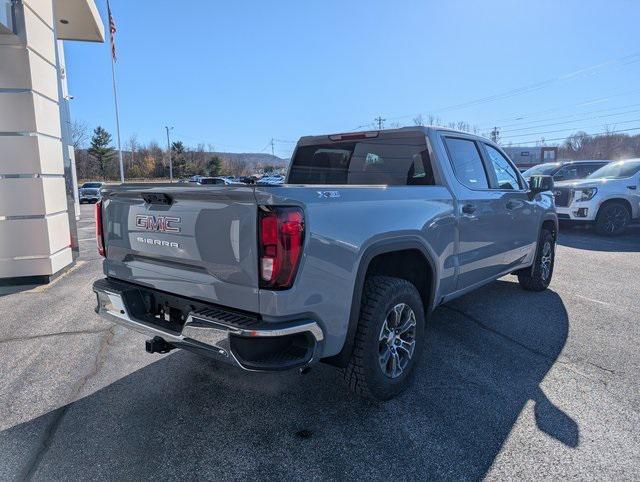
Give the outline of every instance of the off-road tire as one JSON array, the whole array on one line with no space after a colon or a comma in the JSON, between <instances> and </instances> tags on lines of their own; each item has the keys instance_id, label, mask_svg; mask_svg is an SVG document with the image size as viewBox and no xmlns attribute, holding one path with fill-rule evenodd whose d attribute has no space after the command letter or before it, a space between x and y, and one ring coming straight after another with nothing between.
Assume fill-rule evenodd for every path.
<instances>
[{"instance_id":1,"label":"off-road tire","mask_svg":"<svg viewBox=\"0 0 640 482\"><path fill-rule=\"evenodd\" d=\"M623 203L615 201L611 201L601 206L597 214L595 225L597 233L604 236L616 236L622 234L626 229L631 220L631 214L627 206Z\"/></svg>"},{"instance_id":2,"label":"off-road tire","mask_svg":"<svg viewBox=\"0 0 640 482\"><path fill-rule=\"evenodd\" d=\"M531 291L544 291L549 285L552 278L555 259L555 235L549 230L543 228L540 233L539 241L536 253L534 264L532 268L527 268L518 272L518 280L521 287L526 290ZM546 257L545 250L548 242L551 250L550 255L550 264L548 267L548 273L546 273L543 264L543 257Z\"/></svg>"},{"instance_id":3,"label":"off-road tire","mask_svg":"<svg viewBox=\"0 0 640 482\"><path fill-rule=\"evenodd\" d=\"M376 400L388 400L394 397L407 387L412 378L415 366L419 359L424 344L425 322L424 310L420 295L415 286L406 280L385 276L371 276L365 283L360 312L360 316L351 356L347 365L343 370L343 375L350 388L359 395ZM395 378L391 378L384 373L379 361L380 334L387 315L393 307L402 303L408 305L415 316L415 342L413 354L401 374Z\"/></svg>"}]
</instances>

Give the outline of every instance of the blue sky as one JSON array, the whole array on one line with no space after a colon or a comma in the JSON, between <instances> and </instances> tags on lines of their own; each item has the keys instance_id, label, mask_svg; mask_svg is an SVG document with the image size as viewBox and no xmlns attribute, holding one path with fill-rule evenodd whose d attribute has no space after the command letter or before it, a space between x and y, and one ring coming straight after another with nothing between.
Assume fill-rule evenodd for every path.
<instances>
[{"instance_id":1,"label":"blue sky","mask_svg":"<svg viewBox=\"0 0 640 482\"><path fill-rule=\"evenodd\" d=\"M218 151L253 152L265 150L271 138L276 138L276 155L289 156L295 140L303 135L348 131L371 123L379 114L390 123L411 124L414 116L433 113L445 121L466 121L486 131L495 124L502 127L503 142L535 141L541 137L552 139L570 134L566 129L600 132L606 124L612 129L640 128L640 46L637 35L640 2L616 0L458 1L219 1L111 0L111 6L117 26L117 71L122 138L136 134L139 140L164 142L164 125L174 126L173 137L193 146L200 142L214 145ZM100 124L115 134L115 126L108 44L66 42L66 50L73 117L94 126ZM106 21L106 7L102 0L96 0Z\"/></svg>"}]
</instances>

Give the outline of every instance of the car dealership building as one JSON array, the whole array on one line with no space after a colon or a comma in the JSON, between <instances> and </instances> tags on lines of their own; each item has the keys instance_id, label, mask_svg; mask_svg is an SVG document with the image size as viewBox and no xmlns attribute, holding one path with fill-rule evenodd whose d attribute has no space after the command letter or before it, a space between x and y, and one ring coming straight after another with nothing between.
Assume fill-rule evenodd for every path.
<instances>
[{"instance_id":1,"label":"car dealership building","mask_svg":"<svg viewBox=\"0 0 640 482\"><path fill-rule=\"evenodd\" d=\"M45 282L71 264L78 255L76 220L77 193L74 154L71 142L67 85L63 45L63 40L104 42L104 27L94 0L0 0L0 282L30 281Z\"/></svg>"}]
</instances>

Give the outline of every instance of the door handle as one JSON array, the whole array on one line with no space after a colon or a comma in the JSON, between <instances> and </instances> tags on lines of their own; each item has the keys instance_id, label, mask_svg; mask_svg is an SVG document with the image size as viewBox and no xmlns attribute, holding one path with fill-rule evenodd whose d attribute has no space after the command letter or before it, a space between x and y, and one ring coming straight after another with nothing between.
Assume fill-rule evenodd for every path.
<instances>
[{"instance_id":1,"label":"door handle","mask_svg":"<svg viewBox=\"0 0 640 482\"><path fill-rule=\"evenodd\" d=\"M469 214L469 215L473 214L476 210L476 208L473 204L467 203L462 206L462 212L465 214Z\"/></svg>"},{"instance_id":2,"label":"door handle","mask_svg":"<svg viewBox=\"0 0 640 482\"><path fill-rule=\"evenodd\" d=\"M632 190L636 190L636 186L632 185L626 187L628 187L628 189Z\"/></svg>"}]
</instances>

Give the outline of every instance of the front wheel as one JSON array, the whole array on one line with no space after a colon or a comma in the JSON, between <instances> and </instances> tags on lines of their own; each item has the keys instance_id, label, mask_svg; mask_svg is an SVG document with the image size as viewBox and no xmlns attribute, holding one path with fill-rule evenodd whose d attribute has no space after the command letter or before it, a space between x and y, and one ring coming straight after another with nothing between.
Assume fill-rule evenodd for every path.
<instances>
[{"instance_id":1,"label":"front wheel","mask_svg":"<svg viewBox=\"0 0 640 482\"><path fill-rule=\"evenodd\" d=\"M596 230L600 235L611 236L621 235L625 230L631 219L631 214L625 205L620 202L608 202L599 209L596 219Z\"/></svg>"},{"instance_id":2,"label":"front wheel","mask_svg":"<svg viewBox=\"0 0 640 482\"><path fill-rule=\"evenodd\" d=\"M533 267L518 272L518 281L523 289L531 291L544 291L550 284L553 272L555 257L555 237L552 231L546 229L542 229L540 235L535 261Z\"/></svg>"},{"instance_id":3,"label":"front wheel","mask_svg":"<svg viewBox=\"0 0 640 482\"><path fill-rule=\"evenodd\" d=\"M409 383L424 343L425 317L421 298L415 286L406 280L385 276L373 276L366 281L361 308L360 317L351 357L344 371L345 380L355 392L363 396L380 400L388 400L400 393Z\"/></svg>"}]
</instances>

